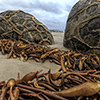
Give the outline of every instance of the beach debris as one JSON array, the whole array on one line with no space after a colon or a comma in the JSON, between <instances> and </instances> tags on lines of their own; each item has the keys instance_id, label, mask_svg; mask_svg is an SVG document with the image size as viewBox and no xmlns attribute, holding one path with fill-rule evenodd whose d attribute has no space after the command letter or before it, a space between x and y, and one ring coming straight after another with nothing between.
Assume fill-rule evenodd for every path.
<instances>
[{"instance_id":1,"label":"beach debris","mask_svg":"<svg viewBox=\"0 0 100 100\"><path fill-rule=\"evenodd\" d=\"M100 71L89 70L87 71L79 71L73 72L69 71L62 73L64 72L59 71L55 73L51 73L51 70L47 71L49 72L40 73L41 71L32 72L27 74L20 79L19 74L18 75L18 79L14 80L16 79L11 78L7 81L4 81L0 82L0 100L34 100L54 100L52 99L61 100L88 100L98 100L100 96Z\"/></svg>"},{"instance_id":2,"label":"beach debris","mask_svg":"<svg viewBox=\"0 0 100 100\"><path fill-rule=\"evenodd\" d=\"M100 68L100 57L98 55L89 53L88 54L84 53L84 54L78 51L68 51L60 50L57 48L52 48L48 46L35 44L34 45L32 44L26 44L21 41L17 41L15 40L13 41L9 39L0 39L0 51L1 51L3 55L8 54L7 58L9 59L9 58L13 57L15 60L18 56L21 61L27 61L28 59L35 60L37 62L42 62L40 61L45 62L47 60L48 60L52 63L53 62L59 65L61 65L61 68L60 67L59 71L62 70L64 72L68 71L69 70L77 70L81 71L86 70L99 70Z\"/></svg>"}]
</instances>

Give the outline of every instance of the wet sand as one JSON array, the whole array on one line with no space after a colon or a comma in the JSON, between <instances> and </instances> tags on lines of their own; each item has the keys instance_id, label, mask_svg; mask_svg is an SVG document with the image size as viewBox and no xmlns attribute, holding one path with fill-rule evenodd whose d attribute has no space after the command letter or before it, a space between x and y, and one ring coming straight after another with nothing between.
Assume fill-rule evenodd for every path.
<instances>
[{"instance_id":1,"label":"wet sand","mask_svg":"<svg viewBox=\"0 0 100 100\"><path fill-rule=\"evenodd\" d=\"M17 79L18 77L18 72L20 73L20 77L22 77L26 74L30 72L40 71L42 69L44 70L41 72L45 72L49 70L50 68L52 73L57 72L60 67L60 66L54 63L50 63L49 61L45 61L44 63L40 62L37 62L33 60L29 60L25 62L20 61L19 58L15 59L12 58L8 59L7 60L7 55L2 55L0 51L0 81L5 81L11 78L13 78ZM63 39L64 33L60 32L52 32L55 42L55 44L50 47L56 47L62 50L69 50L67 49L64 47L63 46Z\"/></svg>"}]
</instances>

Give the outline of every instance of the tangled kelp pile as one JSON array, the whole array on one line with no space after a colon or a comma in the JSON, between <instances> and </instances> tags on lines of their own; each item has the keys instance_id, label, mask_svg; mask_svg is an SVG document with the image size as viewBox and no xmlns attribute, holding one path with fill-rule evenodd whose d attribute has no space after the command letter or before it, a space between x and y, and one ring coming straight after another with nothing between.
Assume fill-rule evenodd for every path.
<instances>
[{"instance_id":1,"label":"tangled kelp pile","mask_svg":"<svg viewBox=\"0 0 100 100\"><path fill-rule=\"evenodd\" d=\"M36 72L32 72L26 75L22 78L18 78L18 80L12 79L13 78L9 79L6 83L5 81L1 82L0 83L0 100L36 100L55 100L53 99L60 100L95 100L99 100L100 92L100 82L99 84L100 78L100 71L96 71L92 70L86 71L68 72L62 73L64 72L51 73L50 70L49 71L41 74L40 75L38 71ZM33 81L34 80L36 81Z\"/></svg>"},{"instance_id":2,"label":"tangled kelp pile","mask_svg":"<svg viewBox=\"0 0 100 100\"><path fill-rule=\"evenodd\" d=\"M95 54L83 54L77 51L78 52L68 51L60 50L57 48L52 48L44 45L44 46L39 45L35 44L35 45L28 44L24 44L24 43L20 41L15 41L17 40L13 41L8 39L9 40L5 39L0 39L0 49L3 55L6 54L8 54L8 57L6 58L11 58L11 57L15 58L20 57L18 58L22 61L27 61L28 59L32 59L38 62L43 61L41 62L45 62L47 59L51 62L53 62L62 66L61 67L59 70L63 70L63 72L66 72L68 70L81 70L79 71L86 70L99 70L100 68L100 58Z\"/></svg>"},{"instance_id":3,"label":"tangled kelp pile","mask_svg":"<svg viewBox=\"0 0 100 100\"><path fill-rule=\"evenodd\" d=\"M32 59L38 62L44 62L47 60L48 60L57 64L61 65L61 68L55 73L51 73L50 69L49 71L44 73L40 73L41 71L32 72L26 75L22 78L20 79L19 73L18 75L18 80L11 78L7 81L4 81L0 82L0 100L47 100L55 100L53 99L60 100L99 100L100 92L100 70L99 72L100 66L100 57L95 54L83 54L78 51L68 51L60 50L57 48L52 48L44 45L44 46L39 45L35 44L36 45L26 44L22 43L24 42L14 40L14 41L7 39L0 39L0 49L3 55L8 54L7 59L8 57L8 59L12 57L15 58L20 57L18 58L22 61L27 61L28 59Z\"/></svg>"}]
</instances>

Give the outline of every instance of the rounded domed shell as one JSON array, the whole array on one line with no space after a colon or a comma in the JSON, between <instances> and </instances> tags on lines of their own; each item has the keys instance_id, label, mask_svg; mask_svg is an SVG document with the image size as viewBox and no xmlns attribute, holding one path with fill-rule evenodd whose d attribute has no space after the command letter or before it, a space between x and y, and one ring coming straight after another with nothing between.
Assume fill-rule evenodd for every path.
<instances>
[{"instance_id":1,"label":"rounded domed shell","mask_svg":"<svg viewBox=\"0 0 100 100\"><path fill-rule=\"evenodd\" d=\"M83 52L88 52L93 53L100 54L100 2L97 0L79 0L73 7L69 15L66 25L65 33L64 36L63 45L68 48L75 50L77 49L82 51Z\"/></svg>"},{"instance_id":2,"label":"rounded domed shell","mask_svg":"<svg viewBox=\"0 0 100 100\"><path fill-rule=\"evenodd\" d=\"M39 21L32 15L24 12L20 10L14 11L9 10L1 13L0 14L0 38L11 39L21 40L25 42L26 43L30 43L35 44L33 43L40 44L54 44L54 40L52 35L45 25L44 25Z\"/></svg>"}]
</instances>

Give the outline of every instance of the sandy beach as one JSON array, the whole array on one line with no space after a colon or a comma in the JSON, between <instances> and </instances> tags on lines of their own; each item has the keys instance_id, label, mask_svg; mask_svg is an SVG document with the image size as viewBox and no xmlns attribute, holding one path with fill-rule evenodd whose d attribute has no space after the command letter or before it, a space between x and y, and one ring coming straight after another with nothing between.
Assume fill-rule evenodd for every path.
<instances>
[{"instance_id":1,"label":"sandy beach","mask_svg":"<svg viewBox=\"0 0 100 100\"><path fill-rule=\"evenodd\" d=\"M44 70L41 72L45 72L49 70L50 68L51 70L51 72L57 72L60 67L60 66L54 63L50 63L49 61L45 61L44 63L40 62L37 62L33 60L29 60L25 62L20 61L19 58L15 59L12 58L8 59L7 60L7 55L2 55L0 51L0 81L6 81L11 78L13 78L17 79L18 77L18 72L20 73L20 77L22 77L26 74L30 72L40 71L42 69ZM55 44L50 47L56 47L62 50L69 50L64 47L63 46L63 39L64 33L62 32L52 32L53 38L54 36Z\"/></svg>"}]
</instances>

